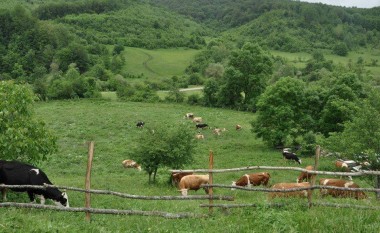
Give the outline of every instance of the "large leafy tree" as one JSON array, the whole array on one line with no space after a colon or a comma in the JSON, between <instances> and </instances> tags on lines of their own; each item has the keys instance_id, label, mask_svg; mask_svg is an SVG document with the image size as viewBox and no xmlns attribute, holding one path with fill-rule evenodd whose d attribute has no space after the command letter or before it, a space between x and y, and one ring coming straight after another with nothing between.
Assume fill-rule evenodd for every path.
<instances>
[{"instance_id":1,"label":"large leafy tree","mask_svg":"<svg viewBox=\"0 0 380 233\"><path fill-rule=\"evenodd\" d=\"M233 53L230 59L229 66L235 70L232 72L226 72L227 85L233 83L235 91L230 93L229 88L222 89L221 94L222 96L226 96L225 99L240 98L240 96L236 96L237 91L238 92L242 93L244 97L242 104L243 108L251 110L255 110L258 96L265 90L267 80L272 72L272 63L271 56L257 44L246 43L241 49ZM228 103L233 103L236 101L231 101ZM239 106L230 106L233 107L241 107ZM231 79L235 79L232 83ZM232 94L234 96L228 96Z\"/></svg>"},{"instance_id":2,"label":"large leafy tree","mask_svg":"<svg viewBox=\"0 0 380 233\"><path fill-rule=\"evenodd\" d=\"M52 153L57 149L56 142L56 138L48 131L43 122L38 120L34 117L33 104L35 97L31 89L23 85L17 85L10 81L2 81L0 84L0 158L7 160L19 160L34 163L42 160L46 160L48 155Z\"/></svg>"},{"instance_id":3,"label":"large leafy tree","mask_svg":"<svg viewBox=\"0 0 380 233\"><path fill-rule=\"evenodd\" d=\"M171 126L167 125L153 127L155 128L147 129L143 132L142 132L138 147L133 152L133 158L140 163L142 167L149 175L149 183L155 182L157 172L160 167L167 167L175 169L181 169L185 165L189 163L193 160L194 136L191 129L186 125L179 124Z\"/></svg>"},{"instance_id":4,"label":"large leafy tree","mask_svg":"<svg viewBox=\"0 0 380 233\"><path fill-rule=\"evenodd\" d=\"M273 85L268 87L262 95L261 95L257 104L257 117L251 124L253 128L253 132L256 133L259 138L261 138L271 146L283 146L288 143L294 143L296 138L303 135L308 132L313 124L313 120L307 113L306 109L308 108L306 94L306 84L297 78L286 77L282 78Z\"/></svg>"}]
</instances>

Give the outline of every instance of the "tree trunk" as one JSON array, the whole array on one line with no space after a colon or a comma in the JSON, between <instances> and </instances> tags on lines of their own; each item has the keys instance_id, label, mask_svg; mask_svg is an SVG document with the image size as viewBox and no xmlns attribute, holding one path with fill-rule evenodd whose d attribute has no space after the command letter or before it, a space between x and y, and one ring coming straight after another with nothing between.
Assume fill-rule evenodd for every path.
<instances>
[{"instance_id":1,"label":"tree trunk","mask_svg":"<svg viewBox=\"0 0 380 233\"><path fill-rule=\"evenodd\" d=\"M151 183L151 178L152 172L147 173L149 174L149 183Z\"/></svg>"},{"instance_id":2,"label":"tree trunk","mask_svg":"<svg viewBox=\"0 0 380 233\"><path fill-rule=\"evenodd\" d=\"M380 177L378 174L375 179L375 187L376 189L380 189ZM376 194L376 199L379 200L380 200L380 191L377 191Z\"/></svg>"},{"instance_id":3,"label":"tree trunk","mask_svg":"<svg viewBox=\"0 0 380 233\"><path fill-rule=\"evenodd\" d=\"M155 169L154 172L153 180L155 183L156 179L157 169Z\"/></svg>"}]
</instances>

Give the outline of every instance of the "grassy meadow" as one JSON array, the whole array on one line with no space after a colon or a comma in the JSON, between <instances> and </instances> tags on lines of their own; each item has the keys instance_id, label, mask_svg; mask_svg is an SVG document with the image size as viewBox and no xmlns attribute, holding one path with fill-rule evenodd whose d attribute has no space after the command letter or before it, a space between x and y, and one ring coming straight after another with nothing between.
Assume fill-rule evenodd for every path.
<instances>
[{"instance_id":1,"label":"grassy meadow","mask_svg":"<svg viewBox=\"0 0 380 233\"><path fill-rule=\"evenodd\" d=\"M258 165L303 167L314 162L314 157L302 157L303 165L285 162L279 151L268 148L250 132L250 121L256 116L252 113L240 112L222 109L215 109L182 105L120 102L108 99L40 102L36 104L36 114L58 138L59 151L38 166L48 174L51 181L57 185L84 188L88 148L87 142L93 140L95 145L91 185L91 189L108 190L137 195L180 195L176 188L168 185L169 168L159 168L156 184L148 184L148 175L143 171L122 168L121 161L128 158L133 159L132 148L139 146L138 138L145 130L154 129L156 125L181 124L189 124L189 130L193 130L195 135L197 131L191 122L182 117L187 112L193 112L212 127L227 128L219 137L212 134L211 130L202 130L206 139L197 142L194 155L195 159L194 163L187 165L187 169L208 169L209 150L214 152L214 169L233 168ZM59 212L50 210L1 208L0 232L166 232L378 232L380 224L378 211L341 208L320 207L306 208L307 199L276 199L272 202L289 204L285 207L269 208L265 205L269 203L265 193L215 188L213 194L234 196L235 200L227 204L256 203L260 207L252 208L237 208L224 211L216 208L213 214L207 218L169 219L159 217L92 214L91 222L86 222L84 213ZM199 204L208 204L207 200L150 201L127 199L114 196L92 194L91 204L93 208L101 208L127 210L161 211L175 213L190 212L196 214L208 214L208 208L200 208ZM294 182L299 173L294 171L279 171L271 170L271 184L279 182ZM229 185L248 171L219 173L214 174L214 183ZM372 194L368 193L371 199L363 200L325 198L323 201L371 206L380 206ZM69 191L70 207L84 207L84 193ZM28 202L27 194L10 192L7 200L21 202ZM320 161L320 170L333 170L333 158L323 157ZM363 187L371 187L371 182L363 178L353 178ZM135 122L143 119L146 123L144 130L136 128ZM313 200L317 202L322 201L315 190ZM241 124L243 128L240 132L234 129L235 124ZM190 195L203 194L203 190L189 192ZM228 203L225 201L214 201L214 203Z\"/></svg>"},{"instance_id":2,"label":"grassy meadow","mask_svg":"<svg viewBox=\"0 0 380 233\"><path fill-rule=\"evenodd\" d=\"M150 78L157 79L168 78L175 75L178 76L184 75L185 68L190 64L194 57L200 50L180 48L174 49L163 49L151 50L136 48L127 47L123 53L126 59L126 64L124 67L125 71L131 74L136 75L144 74L145 77Z\"/></svg>"}]
</instances>

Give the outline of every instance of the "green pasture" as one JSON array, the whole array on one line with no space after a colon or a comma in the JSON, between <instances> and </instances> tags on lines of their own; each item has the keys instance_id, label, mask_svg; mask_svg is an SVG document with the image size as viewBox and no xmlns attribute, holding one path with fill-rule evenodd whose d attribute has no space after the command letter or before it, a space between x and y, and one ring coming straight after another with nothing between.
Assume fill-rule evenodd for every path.
<instances>
[{"instance_id":1,"label":"green pasture","mask_svg":"<svg viewBox=\"0 0 380 233\"><path fill-rule=\"evenodd\" d=\"M194 57L199 51L199 50L181 48L169 49L163 49L151 50L136 48L127 47L123 53L126 59L126 64L123 70L130 74L137 75L144 74L144 76L150 79L156 79L169 78L173 76L181 76L185 74L184 72L187 66L190 64Z\"/></svg>"},{"instance_id":2,"label":"green pasture","mask_svg":"<svg viewBox=\"0 0 380 233\"><path fill-rule=\"evenodd\" d=\"M71 187L84 188L88 149L88 141L95 141L93 166L91 174L91 189L107 190L136 195L156 196L165 195L180 195L176 188L168 184L170 168L159 168L156 184L148 184L148 174L142 171L124 169L120 163L125 159L134 159L132 149L139 146L138 138L142 134L159 126L182 124L187 124L194 135L198 132L192 122L183 118L185 113L192 112L197 116L201 116L212 128L216 127L228 129L219 136L214 135L210 129L200 130L205 136L205 140L197 141L194 155L195 160L192 164L186 165L186 169L207 169L210 151L214 152L214 169L239 168L258 165L303 167L314 162L313 155L302 157L303 165L283 161L280 151L269 148L251 133L250 121L255 118L255 114L222 109L208 108L184 105L121 102L105 99L101 100L80 100L41 102L36 104L36 114L58 138L59 151L37 166L45 171L54 184ZM239 208L224 210L216 208L210 217L183 219L167 219L159 217L93 214L90 222L85 221L85 214L47 210L7 208L0 208L0 232L197 232L378 232L380 226L378 210L320 207L306 208L306 199L276 199L271 202L267 200L265 193L215 188L214 195L234 196L233 202L215 200L215 204L257 204L259 207ZM98 208L129 210L158 211L174 213L208 214L208 208L200 208L199 204L207 204L208 200L192 200L160 201L129 199L109 195L91 194L91 207ZM369 193L370 199L366 200L320 198L316 190L312 201L319 202L324 201L328 202L380 207L373 194ZM281 170L268 170L272 177L270 183L285 182L294 182L300 172ZM222 173L214 173L214 183L228 185L245 173L264 171L260 170ZM68 190L70 207L84 207L84 193ZM320 170L334 170L333 163L334 158L323 156L320 160ZM11 192L8 196L8 201L28 202L27 194ZM371 181L363 178L353 178L363 187L371 187ZM135 123L140 120L146 121L144 129L136 128ZM269 203L287 204L285 207L268 208ZM203 190L189 191L189 195L204 194ZM240 132L234 129L236 124L241 124L243 128Z\"/></svg>"}]
</instances>

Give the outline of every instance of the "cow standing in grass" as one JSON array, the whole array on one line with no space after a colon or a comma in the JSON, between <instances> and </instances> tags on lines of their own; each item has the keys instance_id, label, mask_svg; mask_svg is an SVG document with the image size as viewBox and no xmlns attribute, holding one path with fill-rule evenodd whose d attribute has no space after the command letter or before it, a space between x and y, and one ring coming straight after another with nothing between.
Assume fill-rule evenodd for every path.
<instances>
[{"instance_id":1,"label":"cow standing in grass","mask_svg":"<svg viewBox=\"0 0 380 233\"><path fill-rule=\"evenodd\" d=\"M34 166L24 163L16 161L10 161L0 160L0 184L11 185L29 185L42 186L46 184L52 185L46 174L40 169ZM35 196L37 195L40 199L41 204L45 204L45 199L50 199L54 201L56 205L61 206L69 207L69 203L67 194L58 190L57 188L49 187L44 188L46 189L28 188L11 188L11 190L18 192L27 192L29 198L31 202L35 202ZM3 200L6 201L6 195L7 189L5 188L1 190L2 192Z\"/></svg>"}]
</instances>

